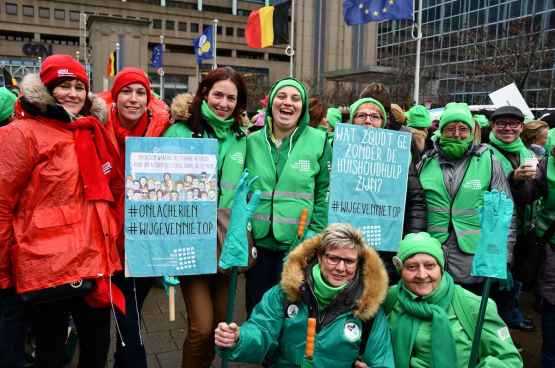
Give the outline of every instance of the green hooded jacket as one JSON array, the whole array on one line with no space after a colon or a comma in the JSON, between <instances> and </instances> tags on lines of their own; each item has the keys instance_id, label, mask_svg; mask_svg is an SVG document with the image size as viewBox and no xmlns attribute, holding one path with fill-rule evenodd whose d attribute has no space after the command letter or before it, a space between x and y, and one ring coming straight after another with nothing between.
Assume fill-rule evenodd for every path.
<instances>
[{"instance_id":1,"label":"green hooded jacket","mask_svg":"<svg viewBox=\"0 0 555 368\"><path fill-rule=\"evenodd\" d=\"M251 134L247 138L246 168L259 178L252 186L250 191L261 190L263 196L251 222L256 245L267 249L285 251L289 249L289 245L294 239L303 207L308 209L307 226L310 231L320 233L328 225L328 212L329 186L332 157L332 148L323 131L309 128L308 99L306 91L300 82L292 78L284 78L275 83L268 96L273 97L286 83L302 89L303 105L297 128L291 135L282 139L282 145L278 152L272 132L272 106L273 98L268 100L265 117L265 128Z\"/></svg>"}]
</instances>

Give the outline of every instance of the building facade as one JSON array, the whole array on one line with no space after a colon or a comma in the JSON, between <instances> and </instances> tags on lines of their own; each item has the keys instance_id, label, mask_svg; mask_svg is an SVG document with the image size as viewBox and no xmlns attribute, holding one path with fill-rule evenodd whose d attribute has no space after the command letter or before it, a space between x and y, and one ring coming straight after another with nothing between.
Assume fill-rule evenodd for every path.
<instances>
[{"instance_id":1,"label":"building facade","mask_svg":"<svg viewBox=\"0 0 555 368\"><path fill-rule=\"evenodd\" d=\"M164 96L169 99L179 93L195 91L202 76L212 70L212 60L205 60L198 69L192 43L217 17L217 66L231 66L266 89L279 79L290 75L290 57L285 54L286 44L260 49L252 49L246 45L245 30L249 14L265 5L279 3L284 0L194 0L184 1L162 0L98 0L93 2L81 0L0 0L0 60L16 79L20 80L25 73L40 71L40 61L52 54L65 54L77 57L84 63L84 52L91 67L91 82L93 91L99 92L106 88L104 81L110 53L116 50L116 42L120 44L118 55L118 68L132 66L144 69L152 79L154 91L159 92L160 82L157 68L149 67L152 48L160 43L160 36L164 36L163 43ZM301 80L316 93L324 90L323 72L375 63L376 51L376 26L347 27L344 21L341 2L333 0L295 0L294 19L294 51L293 76ZM84 22L80 14L86 14L86 49L80 48L84 38L83 32ZM113 81L113 77L108 77L108 89Z\"/></svg>"},{"instance_id":2,"label":"building facade","mask_svg":"<svg viewBox=\"0 0 555 368\"><path fill-rule=\"evenodd\" d=\"M531 107L554 107L553 85L555 74L555 65L553 36L555 35L555 9L553 0L423 0L422 20L420 101L427 99L440 106L450 101L465 102L469 104L490 104L488 94L507 83L507 78L502 80L499 70L492 62L499 55L507 56L507 47L513 47L508 39L518 37L522 40L521 46L515 46L515 51L523 53L516 60L522 64L513 68L523 68L528 66L525 59L534 51L526 44L532 39L512 28L513 24L517 23L529 28L530 32L537 30L541 31L541 36L537 43L538 48L546 51L546 57L531 67L521 88L526 100ZM417 32L413 28L413 21L386 21L378 23L377 65L393 67L398 69L398 77L411 85L405 92L399 86L394 87L402 98L412 102L412 83L414 78L414 58L416 49L412 34ZM493 73L499 77L494 81ZM418 20L418 10L414 16Z\"/></svg>"}]
</instances>

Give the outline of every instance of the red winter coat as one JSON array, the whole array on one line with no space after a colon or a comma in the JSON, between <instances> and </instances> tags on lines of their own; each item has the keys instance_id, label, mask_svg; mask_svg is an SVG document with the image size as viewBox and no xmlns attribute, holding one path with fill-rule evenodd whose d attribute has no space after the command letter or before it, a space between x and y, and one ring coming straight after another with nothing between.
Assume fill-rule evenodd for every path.
<instances>
[{"instance_id":1,"label":"red winter coat","mask_svg":"<svg viewBox=\"0 0 555 368\"><path fill-rule=\"evenodd\" d=\"M168 106L162 101L151 96L150 102L147 106L147 111L150 115L150 120L147 126L147 130L144 137L162 137L165 132L172 124L168 110ZM120 174L122 188L118 188L117 192L120 194L116 197L114 194L114 201L112 206L117 215L118 225L121 230L120 234L117 240L117 245L121 263L124 266L124 242L125 238L124 231L125 201L125 169ZM121 167L125 167L125 150L120 148L124 147L118 143L112 121L108 118L106 129L118 153L121 163ZM105 101L105 102L110 113L114 105L111 95L111 89L98 94L98 97ZM109 112L108 117L111 117Z\"/></svg>"},{"instance_id":2,"label":"red winter coat","mask_svg":"<svg viewBox=\"0 0 555 368\"><path fill-rule=\"evenodd\" d=\"M115 242L120 231L113 211L107 201L90 201L85 199L84 188L79 168L73 132L56 126L53 111L58 111L54 100L40 80L37 74L26 75L21 84L24 96L16 102L16 115L18 119L5 128L5 134L1 134L0 177L0 289L14 285L19 293L55 286L87 278L96 278L122 271ZM107 117L106 107L103 101L90 94L88 98L92 101L91 114L104 123ZM22 104L22 98L26 99L31 105ZM117 191L113 191L114 197L121 195Z\"/></svg>"}]
</instances>

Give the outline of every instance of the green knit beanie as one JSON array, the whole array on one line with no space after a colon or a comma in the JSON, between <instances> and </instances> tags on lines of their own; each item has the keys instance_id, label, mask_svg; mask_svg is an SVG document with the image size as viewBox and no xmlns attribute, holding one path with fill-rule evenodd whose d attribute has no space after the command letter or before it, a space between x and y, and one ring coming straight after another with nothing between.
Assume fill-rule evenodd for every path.
<instances>
[{"instance_id":1,"label":"green knit beanie","mask_svg":"<svg viewBox=\"0 0 555 368\"><path fill-rule=\"evenodd\" d=\"M412 107L408 112L408 116L409 120L408 123L408 127L428 128L432 126L432 123L430 115L428 111L425 107L421 105L417 105Z\"/></svg>"},{"instance_id":2,"label":"green knit beanie","mask_svg":"<svg viewBox=\"0 0 555 368\"><path fill-rule=\"evenodd\" d=\"M398 272L400 273L404 262L409 258L416 254L421 253L428 254L434 257L439 264L443 273L444 269L444 256L440 242L436 239L431 237L429 233L421 232L419 233L414 233L406 235L404 239L399 244L399 249L397 255L393 261Z\"/></svg>"},{"instance_id":3,"label":"green knit beanie","mask_svg":"<svg viewBox=\"0 0 555 368\"><path fill-rule=\"evenodd\" d=\"M387 117L386 112L382 104L376 100L371 98L364 98L357 101L350 106L350 123L354 125L354 115L358 109L361 105L368 102L373 103L377 105L381 108L383 115L383 123L382 128L386 125L387 121Z\"/></svg>"},{"instance_id":4,"label":"green knit beanie","mask_svg":"<svg viewBox=\"0 0 555 368\"><path fill-rule=\"evenodd\" d=\"M17 97L5 87L0 87L0 121L3 121L9 118L14 112L14 105L17 101Z\"/></svg>"},{"instance_id":5,"label":"green knit beanie","mask_svg":"<svg viewBox=\"0 0 555 368\"><path fill-rule=\"evenodd\" d=\"M490 122L487 119L485 115L481 115L477 114L478 115L474 115L474 118L481 128L487 127L490 126Z\"/></svg>"},{"instance_id":6,"label":"green knit beanie","mask_svg":"<svg viewBox=\"0 0 555 368\"><path fill-rule=\"evenodd\" d=\"M474 123L472 115L466 103L461 103L451 102L446 105L445 109L442 114L440 119L439 128L440 132L442 132L444 127L451 122L458 121L465 123L469 126L472 134L474 130Z\"/></svg>"},{"instance_id":7,"label":"green knit beanie","mask_svg":"<svg viewBox=\"0 0 555 368\"><path fill-rule=\"evenodd\" d=\"M341 123L342 120L342 116L341 111L335 108L328 108L327 114L328 122L334 129L336 124L337 123Z\"/></svg>"}]
</instances>

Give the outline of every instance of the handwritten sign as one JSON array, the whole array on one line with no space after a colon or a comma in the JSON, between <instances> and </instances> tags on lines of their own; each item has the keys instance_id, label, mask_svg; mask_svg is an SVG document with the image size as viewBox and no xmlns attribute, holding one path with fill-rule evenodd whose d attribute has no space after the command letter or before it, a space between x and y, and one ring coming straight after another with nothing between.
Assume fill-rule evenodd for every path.
<instances>
[{"instance_id":1,"label":"handwritten sign","mask_svg":"<svg viewBox=\"0 0 555 368\"><path fill-rule=\"evenodd\" d=\"M354 228L360 228L368 244L380 251L398 251L398 244L402 239L402 234L410 153L411 135L407 133L345 124L337 124L335 130L333 157L330 188L330 196L329 223L344 222L350 223Z\"/></svg>"},{"instance_id":2,"label":"handwritten sign","mask_svg":"<svg viewBox=\"0 0 555 368\"><path fill-rule=\"evenodd\" d=\"M129 137L126 142L126 177L125 232L126 276L171 276L215 273L216 269L217 173L217 141L208 139L142 138Z\"/></svg>"}]
</instances>

